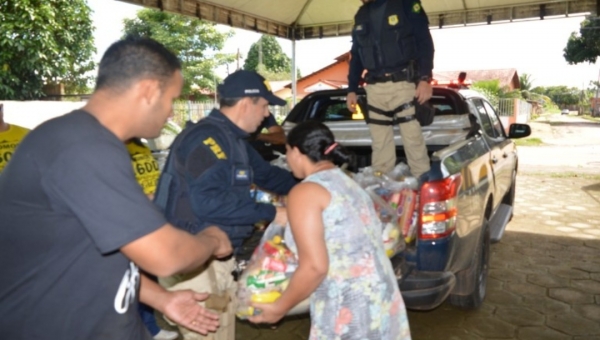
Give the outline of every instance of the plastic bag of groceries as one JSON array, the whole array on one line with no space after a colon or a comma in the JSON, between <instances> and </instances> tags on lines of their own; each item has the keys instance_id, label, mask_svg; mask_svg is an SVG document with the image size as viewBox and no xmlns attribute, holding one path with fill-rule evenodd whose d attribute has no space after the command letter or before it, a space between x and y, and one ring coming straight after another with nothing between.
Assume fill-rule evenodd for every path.
<instances>
[{"instance_id":1,"label":"plastic bag of groceries","mask_svg":"<svg viewBox=\"0 0 600 340\"><path fill-rule=\"evenodd\" d=\"M366 187L365 189L372 199L376 210L382 223L382 240L384 245L384 249L388 257L391 257L404 249L404 243L401 234L401 230L398 224L399 218L395 208L390 203L391 196L394 195L394 191L386 186L383 182Z\"/></svg>"},{"instance_id":2,"label":"plastic bag of groceries","mask_svg":"<svg viewBox=\"0 0 600 340\"><path fill-rule=\"evenodd\" d=\"M285 206L286 202L287 196L283 195L279 195L269 191L261 188L253 184L252 184L250 188L250 195L253 200L258 203L265 203L272 204L275 206Z\"/></svg>"},{"instance_id":3,"label":"plastic bag of groceries","mask_svg":"<svg viewBox=\"0 0 600 340\"><path fill-rule=\"evenodd\" d=\"M408 165L402 163L398 163L393 170L383 176L392 183L403 183L402 189L393 195L390 202L393 207L395 207L399 218L398 224L406 243L410 243L416 239L416 230L418 219L418 181L410 172ZM392 184L393 187L398 188L398 186Z\"/></svg>"},{"instance_id":4,"label":"plastic bag of groceries","mask_svg":"<svg viewBox=\"0 0 600 340\"><path fill-rule=\"evenodd\" d=\"M254 252L238 280L237 298L238 302L236 313L237 317L243 319L259 313L251 306L251 302L264 303L271 303L277 300L289 284L289 280L296 269L298 265L297 258L293 253L286 245L284 239L285 228L272 222L266 229L259 245Z\"/></svg>"},{"instance_id":5,"label":"plastic bag of groceries","mask_svg":"<svg viewBox=\"0 0 600 340\"><path fill-rule=\"evenodd\" d=\"M418 185L416 178L412 177L406 165L400 162L390 173L384 174L378 174L373 171L371 167L364 168L361 172L355 175L354 178L369 194L373 200L377 211L383 224L383 232L382 236L386 253L390 257L404 249L405 243L411 242L416 235L416 225L417 221L416 206L417 197L416 188Z\"/></svg>"}]
</instances>

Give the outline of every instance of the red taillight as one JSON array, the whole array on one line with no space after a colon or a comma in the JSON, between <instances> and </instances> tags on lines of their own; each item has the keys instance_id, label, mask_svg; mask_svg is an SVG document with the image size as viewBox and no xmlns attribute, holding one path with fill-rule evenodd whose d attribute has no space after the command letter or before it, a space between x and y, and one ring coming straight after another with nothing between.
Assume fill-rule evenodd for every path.
<instances>
[{"instance_id":1,"label":"red taillight","mask_svg":"<svg viewBox=\"0 0 600 340\"><path fill-rule=\"evenodd\" d=\"M460 188L461 182L460 174L456 174L445 179L437 181L425 182L421 188L420 199L420 219L421 221L418 234L420 239L435 239L444 237L449 235L454 231L456 226L457 206L458 193Z\"/></svg>"}]
</instances>

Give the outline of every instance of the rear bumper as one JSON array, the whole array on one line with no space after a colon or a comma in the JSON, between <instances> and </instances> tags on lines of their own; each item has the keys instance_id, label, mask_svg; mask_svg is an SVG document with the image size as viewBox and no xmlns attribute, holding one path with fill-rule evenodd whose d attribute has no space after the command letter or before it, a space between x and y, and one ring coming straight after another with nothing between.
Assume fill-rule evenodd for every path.
<instances>
[{"instance_id":1,"label":"rear bumper","mask_svg":"<svg viewBox=\"0 0 600 340\"><path fill-rule=\"evenodd\" d=\"M399 286L406 308L414 310L430 310L435 308L444 302L454 287L456 282L455 275L451 272L436 272L412 271L405 277L399 280Z\"/></svg>"},{"instance_id":2,"label":"rear bumper","mask_svg":"<svg viewBox=\"0 0 600 340\"><path fill-rule=\"evenodd\" d=\"M416 269L414 263L407 262L405 258L407 254L402 253L393 257L391 260L405 305L407 309L416 310L430 310L436 308L445 301L450 293L454 289L456 282L456 278L453 272L447 271L420 271Z\"/></svg>"}]
</instances>

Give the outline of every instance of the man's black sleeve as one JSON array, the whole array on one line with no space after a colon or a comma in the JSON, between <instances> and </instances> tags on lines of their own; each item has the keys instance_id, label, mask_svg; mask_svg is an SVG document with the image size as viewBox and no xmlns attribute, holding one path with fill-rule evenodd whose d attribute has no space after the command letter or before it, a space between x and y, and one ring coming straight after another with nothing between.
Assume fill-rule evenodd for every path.
<instances>
[{"instance_id":1,"label":"man's black sleeve","mask_svg":"<svg viewBox=\"0 0 600 340\"><path fill-rule=\"evenodd\" d=\"M276 166L272 165L263 159L258 152L249 145L247 147L248 150L249 160L254 173L254 181L257 186L263 189L268 190L281 195L287 195L291 189L298 182L289 171Z\"/></svg>"},{"instance_id":2,"label":"man's black sleeve","mask_svg":"<svg viewBox=\"0 0 600 340\"><path fill-rule=\"evenodd\" d=\"M359 53L358 45L356 42L356 38L354 32L352 35L352 45L350 53L350 59L348 79L348 92L356 92L358 88L364 69Z\"/></svg>"},{"instance_id":3,"label":"man's black sleeve","mask_svg":"<svg viewBox=\"0 0 600 340\"><path fill-rule=\"evenodd\" d=\"M275 207L270 204L257 203L251 198L249 185L243 185L247 190L246 194L240 195L240 191L235 189L232 182L234 176L232 163L225 160L218 160L207 145L202 144L197 147L188 158L194 160L197 164L188 164L189 175L194 177L190 187L190 198L193 211L201 221L219 225L246 225L250 226L257 222L265 220L270 221L275 217ZM227 148L226 144L219 140L221 148ZM211 166L203 165L204 161Z\"/></svg>"},{"instance_id":4,"label":"man's black sleeve","mask_svg":"<svg viewBox=\"0 0 600 340\"><path fill-rule=\"evenodd\" d=\"M428 18L422 6L420 1L405 1L405 10L409 12L408 17L411 22L417 46L417 61L419 69L419 77L431 77L432 75L434 55L434 47L432 38L429 29L429 23Z\"/></svg>"}]
</instances>

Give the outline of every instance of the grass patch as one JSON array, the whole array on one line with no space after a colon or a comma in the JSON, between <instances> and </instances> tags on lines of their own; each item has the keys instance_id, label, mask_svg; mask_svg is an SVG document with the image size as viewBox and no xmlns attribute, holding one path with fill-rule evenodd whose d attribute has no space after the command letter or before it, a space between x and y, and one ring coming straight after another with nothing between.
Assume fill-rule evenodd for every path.
<instances>
[{"instance_id":1,"label":"grass patch","mask_svg":"<svg viewBox=\"0 0 600 340\"><path fill-rule=\"evenodd\" d=\"M542 140L540 138L534 137L533 138L519 139L515 139L514 142L515 142L517 146L539 146L544 144Z\"/></svg>"},{"instance_id":2,"label":"grass patch","mask_svg":"<svg viewBox=\"0 0 600 340\"><path fill-rule=\"evenodd\" d=\"M593 117L589 115L584 115L582 116L578 116L581 118L585 119L589 121L600 123L600 117Z\"/></svg>"}]
</instances>

